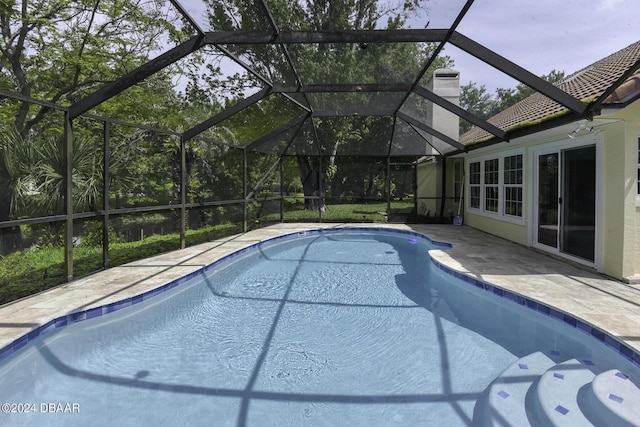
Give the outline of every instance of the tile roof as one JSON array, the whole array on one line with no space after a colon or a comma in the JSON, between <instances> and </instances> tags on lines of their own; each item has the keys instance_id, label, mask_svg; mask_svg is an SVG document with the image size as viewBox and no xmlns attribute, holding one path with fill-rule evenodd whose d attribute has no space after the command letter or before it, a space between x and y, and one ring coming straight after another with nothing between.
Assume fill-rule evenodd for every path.
<instances>
[{"instance_id":1,"label":"tile roof","mask_svg":"<svg viewBox=\"0 0 640 427\"><path fill-rule=\"evenodd\" d=\"M623 49L565 78L556 85L565 92L584 102L590 102L596 99L601 95L640 59L640 40ZM487 121L506 131L537 124L569 112L567 108L539 93L535 93L492 117ZM602 104L611 104L624 102L640 91L640 69L619 87ZM468 146L491 139L493 135L478 127L472 129L460 136L460 142Z\"/></svg>"}]
</instances>

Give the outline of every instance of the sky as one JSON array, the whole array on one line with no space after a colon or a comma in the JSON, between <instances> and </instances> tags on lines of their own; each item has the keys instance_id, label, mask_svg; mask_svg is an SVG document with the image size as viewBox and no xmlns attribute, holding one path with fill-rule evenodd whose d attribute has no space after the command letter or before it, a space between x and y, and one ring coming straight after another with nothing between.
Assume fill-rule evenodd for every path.
<instances>
[{"instance_id":1,"label":"sky","mask_svg":"<svg viewBox=\"0 0 640 427\"><path fill-rule=\"evenodd\" d=\"M640 40L640 0L476 0L456 30L461 33L539 76L554 70L564 71L568 75L581 69L635 42ZM471 81L485 85L491 93L498 87L508 88L515 86L518 82L487 66L464 52L451 48L443 52L453 58L461 77L461 85ZM437 14L437 5L448 0L432 0L431 15Z\"/></svg>"}]
</instances>

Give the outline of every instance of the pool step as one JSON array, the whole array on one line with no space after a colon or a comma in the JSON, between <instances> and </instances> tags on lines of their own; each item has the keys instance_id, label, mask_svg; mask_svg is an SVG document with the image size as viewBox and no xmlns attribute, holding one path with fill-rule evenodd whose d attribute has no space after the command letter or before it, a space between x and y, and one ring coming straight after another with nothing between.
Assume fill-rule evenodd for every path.
<instances>
[{"instance_id":1,"label":"pool step","mask_svg":"<svg viewBox=\"0 0 640 427\"><path fill-rule=\"evenodd\" d=\"M579 406L578 399L579 389L592 382L596 375L595 366L591 361L581 361L572 359L556 365L547 370L532 387L527 397L530 416L536 420L537 424L552 426L569 426L576 427L594 425L586 417Z\"/></svg>"},{"instance_id":2,"label":"pool step","mask_svg":"<svg viewBox=\"0 0 640 427\"><path fill-rule=\"evenodd\" d=\"M518 426L529 426L525 405L525 397L530 387L541 375L555 364L550 358L541 352L535 352L516 361L502 372L485 390L476 404L474 411L474 425L481 427L509 425Z\"/></svg>"},{"instance_id":3,"label":"pool step","mask_svg":"<svg viewBox=\"0 0 640 427\"><path fill-rule=\"evenodd\" d=\"M549 357L540 352L536 352L519 359L503 371L484 391L476 403L473 416L473 425L478 427L495 426L599 426L607 427L620 426L633 426L640 427L640 389L624 374L617 370L602 372L596 364L589 360L572 359L557 364Z\"/></svg>"},{"instance_id":4,"label":"pool step","mask_svg":"<svg viewBox=\"0 0 640 427\"><path fill-rule=\"evenodd\" d=\"M640 426L640 390L631 380L628 376L618 370L614 369L599 374L586 389L584 395L584 407L580 401L583 410L593 422L602 425L627 427Z\"/></svg>"}]
</instances>

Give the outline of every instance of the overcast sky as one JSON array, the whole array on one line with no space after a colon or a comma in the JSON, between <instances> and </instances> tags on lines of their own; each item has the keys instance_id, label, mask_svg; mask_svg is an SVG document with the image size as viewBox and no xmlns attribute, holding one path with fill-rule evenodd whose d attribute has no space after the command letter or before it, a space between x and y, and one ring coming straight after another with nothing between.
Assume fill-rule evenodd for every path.
<instances>
[{"instance_id":1,"label":"overcast sky","mask_svg":"<svg viewBox=\"0 0 640 427\"><path fill-rule=\"evenodd\" d=\"M547 74L554 69L570 74L583 68L635 42L640 40L640 0L476 0L459 26L458 31L537 75ZM491 91L498 87L513 87L518 82L486 66L455 47L444 51L455 60L456 68L461 72L461 85L472 81L485 85ZM435 0L429 14L437 13L437 5L446 0Z\"/></svg>"}]
</instances>

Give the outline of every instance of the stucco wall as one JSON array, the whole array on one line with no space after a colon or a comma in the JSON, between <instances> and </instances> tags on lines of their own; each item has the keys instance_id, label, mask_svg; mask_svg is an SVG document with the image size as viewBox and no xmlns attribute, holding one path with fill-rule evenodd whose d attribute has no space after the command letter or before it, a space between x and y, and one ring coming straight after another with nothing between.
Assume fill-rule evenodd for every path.
<instances>
[{"instance_id":1,"label":"stucco wall","mask_svg":"<svg viewBox=\"0 0 640 427\"><path fill-rule=\"evenodd\" d=\"M464 218L465 224L489 233L515 242L524 245L528 245L528 240L527 227L507 222L484 217L479 215L475 215L467 213Z\"/></svg>"},{"instance_id":2,"label":"stucco wall","mask_svg":"<svg viewBox=\"0 0 640 427\"><path fill-rule=\"evenodd\" d=\"M616 123L606 127L605 142L605 167L608 179L604 190L605 198L605 228L607 235L605 241L605 257L608 275L612 271L618 271L621 278L632 278L640 275L640 205L640 199L637 194L638 166L638 139L640 135L640 101L636 101L625 109L607 117L613 119L620 120Z\"/></svg>"},{"instance_id":3,"label":"stucco wall","mask_svg":"<svg viewBox=\"0 0 640 427\"><path fill-rule=\"evenodd\" d=\"M603 164L605 176L603 192L603 245L602 272L609 275L620 278L624 277L630 273L629 267L633 268L633 252L625 251L626 247L634 247L628 245L628 237L635 241L635 237L625 232L628 220L632 217L626 208L626 195L629 191L628 175L629 171L625 143L625 127L623 121L603 126L605 151Z\"/></svg>"}]
</instances>

